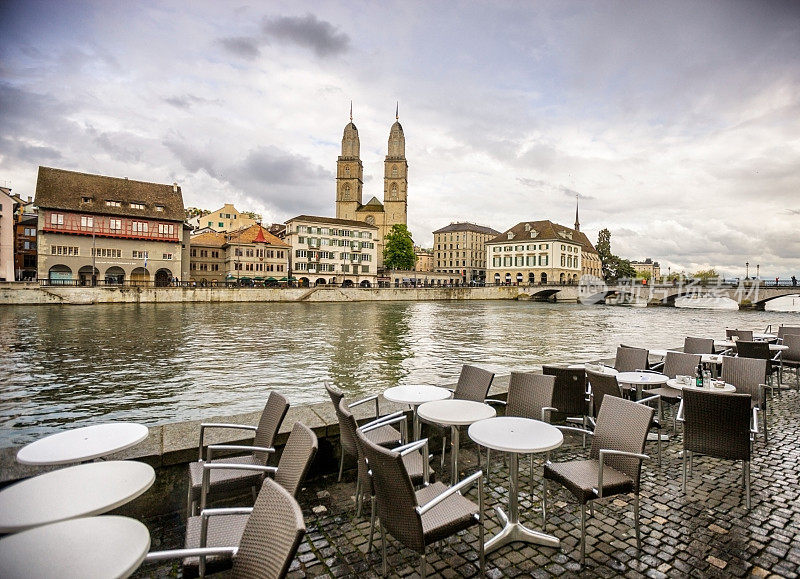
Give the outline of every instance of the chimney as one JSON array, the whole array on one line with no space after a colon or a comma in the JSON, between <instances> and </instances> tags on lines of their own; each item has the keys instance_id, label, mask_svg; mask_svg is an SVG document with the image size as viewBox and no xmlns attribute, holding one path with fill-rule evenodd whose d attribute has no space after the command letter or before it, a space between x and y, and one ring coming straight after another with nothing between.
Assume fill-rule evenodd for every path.
<instances>
[{"instance_id":1,"label":"chimney","mask_svg":"<svg viewBox=\"0 0 800 579\"><path fill-rule=\"evenodd\" d=\"M177 182L173 182L173 192L176 193L178 192L178 186Z\"/></svg>"}]
</instances>

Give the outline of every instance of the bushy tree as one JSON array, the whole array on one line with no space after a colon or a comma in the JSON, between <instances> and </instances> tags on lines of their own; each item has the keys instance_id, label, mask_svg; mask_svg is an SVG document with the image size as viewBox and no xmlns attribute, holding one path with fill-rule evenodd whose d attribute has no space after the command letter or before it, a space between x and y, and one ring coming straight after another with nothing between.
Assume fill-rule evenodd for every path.
<instances>
[{"instance_id":1,"label":"bushy tree","mask_svg":"<svg viewBox=\"0 0 800 579\"><path fill-rule=\"evenodd\" d=\"M613 254L611 250L611 233L606 227L599 232L597 245L596 246L602 265L603 278L608 281L621 278L636 277L636 272L629 260L623 259Z\"/></svg>"},{"instance_id":2,"label":"bushy tree","mask_svg":"<svg viewBox=\"0 0 800 579\"><path fill-rule=\"evenodd\" d=\"M699 270L693 274L693 278L702 280L703 281L707 281L711 279L715 279L719 277L715 269L712 268L707 270Z\"/></svg>"},{"instance_id":3,"label":"bushy tree","mask_svg":"<svg viewBox=\"0 0 800 579\"><path fill-rule=\"evenodd\" d=\"M394 224L386 237L386 243L383 255L385 269L406 270L412 270L416 262L416 256L414 250L414 245L411 234L408 230L406 225L398 224Z\"/></svg>"}]
</instances>

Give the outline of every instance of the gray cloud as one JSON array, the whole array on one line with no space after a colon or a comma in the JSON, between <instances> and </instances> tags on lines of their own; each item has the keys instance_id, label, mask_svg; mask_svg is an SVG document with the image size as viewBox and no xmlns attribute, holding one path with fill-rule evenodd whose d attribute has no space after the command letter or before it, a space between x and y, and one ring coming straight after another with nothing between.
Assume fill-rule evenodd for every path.
<instances>
[{"instance_id":1,"label":"gray cloud","mask_svg":"<svg viewBox=\"0 0 800 579\"><path fill-rule=\"evenodd\" d=\"M312 49L317 56L323 57L336 55L346 52L350 46L350 37L345 33L340 31L330 23L319 19L314 15L309 13L301 17L281 17L265 18L262 24L263 30L268 37L291 42L299 46Z\"/></svg>"},{"instance_id":2,"label":"gray cloud","mask_svg":"<svg viewBox=\"0 0 800 579\"><path fill-rule=\"evenodd\" d=\"M185 95L166 97L162 100L167 103L179 109L187 110L195 105L219 102L215 99L208 99L189 94L183 94Z\"/></svg>"},{"instance_id":3,"label":"gray cloud","mask_svg":"<svg viewBox=\"0 0 800 579\"><path fill-rule=\"evenodd\" d=\"M251 37L243 37L227 37L219 39L219 43L230 53L249 60L253 60L259 57L261 53L259 46L259 40Z\"/></svg>"},{"instance_id":4,"label":"gray cloud","mask_svg":"<svg viewBox=\"0 0 800 579\"><path fill-rule=\"evenodd\" d=\"M10 156L20 161L37 165L49 161L61 159L62 155L59 151L51 147L28 145L10 137L2 137L0 140L0 154Z\"/></svg>"},{"instance_id":5,"label":"gray cloud","mask_svg":"<svg viewBox=\"0 0 800 579\"><path fill-rule=\"evenodd\" d=\"M517 177L517 181L524 186L535 190L544 191L552 193L558 193L573 198L577 195L580 199L589 200L594 200L595 197L579 193L579 192L563 185L555 184L545 180L521 177Z\"/></svg>"}]
</instances>

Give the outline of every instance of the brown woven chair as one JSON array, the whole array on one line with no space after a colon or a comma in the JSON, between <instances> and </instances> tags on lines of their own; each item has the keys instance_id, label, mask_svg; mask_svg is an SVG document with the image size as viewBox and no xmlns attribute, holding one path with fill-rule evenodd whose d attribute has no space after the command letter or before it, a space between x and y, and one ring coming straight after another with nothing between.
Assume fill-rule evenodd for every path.
<instances>
[{"instance_id":1,"label":"brown woven chair","mask_svg":"<svg viewBox=\"0 0 800 579\"><path fill-rule=\"evenodd\" d=\"M558 426L561 430L593 435L589 459L555 463L549 461L545 464L542 486L542 507L545 526L547 519L547 480L555 481L566 488L577 500L581 507L581 565L585 563L586 537L586 505L592 501L620 494L634 493L634 521L638 547L641 548L641 537L639 521L639 493L642 460L648 458L643 452L646 438L654 413L653 408L615 396L607 396L602 404L594 433L572 427Z\"/></svg>"},{"instance_id":2,"label":"brown woven chair","mask_svg":"<svg viewBox=\"0 0 800 579\"><path fill-rule=\"evenodd\" d=\"M753 341L753 330L726 329L726 337L730 340L741 341Z\"/></svg>"},{"instance_id":3,"label":"brown woven chair","mask_svg":"<svg viewBox=\"0 0 800 579\"><path fill-rule=\"evenodd\" d=\"M348 428L342 425L339 406L344 398L343 392L325 381L324 386L332 402L339 421L340 444L341 450L338 481L342 478L345 456L348 455L357 459L358 455L355 438ZM390 423L370 431L369 438L377 444L391 447L403 443L407 438ZM375 420L380 420L379 395L372 395L347 405L349 409L374 401L375 405ZM395 413L383 418L387 420L393 419L399 414Z\"/></svg>"},{"instance_id":4,"label":"brown woven chair","mask_svg":"<svg viewBox=\"0 0 800 579\"><path fill-rule=\"evenodd\" d=\"M264 482L248 517L239 541L225 546L196 549L184 549L149 553L144 560L149 562L186 557L226 557L233 562L230 576L234 579L247 579L256 577L266 579L277 579L285 577L306 531L302 512L297 502L288 491L275 482L269 479Z\"/></svg>"},{"instance_id":5,"label":"brown woven chair","mask_svg":"<svg viewBox=\"0 0 800 579\"><path fill-rule=\"evenodd\" d=\"M483 492L482 471L478 471L460 482L450 487L437 482L415 492L401 454L381 447L371 442L359 431L357 435L361 441L374 482L377 512L380 523L383 566L383 576L387 574L386 531L397 540L420 554L420 576L426 577L426 550L429 545L478 524L480 569L481 575L485 574L483 507ZM479 505L462 496L461 492L478 481Z\"/></svg>"},{"instance_id":6,"label":"brown woven chair","mask_svg":"<svg viewBox=\"0 0 800 579\"><path fill-rule=\"evenodd\" d=\"M578 417L583 423L588 410L588 403L586 387L586 374L583 368L568 368L556 366L543 365L543 374L555 377L552 406L556 408L556 412L563 414L567 417Z\"/></svg>"},{"instance_id":7,"label":"brown woven chair","mask_svg":"<svg viewBox=\"0 0 800 579\"><path fill-rule=\"evenodd\" d=\"M789 349L783 352L781 357L783 366L787 368L794 368L795 372L797 389L800 391L800 334L785 334L783 338L783 345L787 346Z\"/></svg>"},{"instance_id":8,"label":"brown woven chair","mask_svg":"<svg viewBox=\"0 0 800 579\"><path fill-rule=\"evenodd\" d=\"M594 426L599 419L600 411L605 398L608 397L623 397L623 393L615 375L594 372L587 369L587 378L590 384L591 392L590 399L594 417L589 420ZM659 410L658 414L654 414L651 421L650 428L654 429L658 434L657 441L657 462L659 469L661 466L662 427L657 415L660 414L660 396L656 394L654 395L649 395L635 402L637 404L647 406L654 403Z\"/></svg>"},{"instance_id":9,"label":"brown woven chair","mask_svg":"<svg viewBox=\"0 0 800 579\"><path fill-rule=\"evenodd\" d=\"M794 326L784 326L782 325L778 327L777 337L779 343L785 343L785 339L787 335L793 335L800 334L800 327Z\"/></svg>"},{"instance_id":10,"label":"brown woven chair","mask_svg":"<svg viewBox=\"0 0 800 579\"><path fill-rule=\"evenodd\" d=\"M767 361L765 373L765 379L770 386L775 387L772 378L772 374L778 373L778 386L782 381L782 352L778 351L773 355L768 343L760 341L745 341L739 340L737 343L737 353L738 357L747 358L763 359Z\"/></svg>"},{"instance_id":11,"label":"brown woven chair","mask_svg":"<svg viewBox=\"0 0 800 579\"><path fill-rule=\"evenodd\" d=\"M765 392L764 378L766 373L766 360L750 358L724 356L722 367L722 380L735 386L737 393L749 394L751 398L751 407L754 411L753 418L754 422L752 429L757 430L758 412L762 413L762 426L764 434L764 443L768 441L767 399Z\"/></svg>"},{"instance_id":12,"label":"brown woven chair","mask_svg":"<svg viewBox=\"0 0 800 579\"><path fill-rule=\"evenodd\" d=\"M631 372L639 370L645 370L649 368L648 361L649 353L646 349L631 347L622 345L617 348L615 360L614 368L620 372Z\"/></svg>"},{"instance_id":13,"label":"brown woven chair","mask_svg":"<svg viewBox=\"0 0 800 579\"><path fill-rule=\"evenodd\" d=\"M189 464L189 485L187 501L187 516L194 515L202 484L204 461L214 461L220 463L248 464L266 466L269 454L274 452L273 443L290 405L283 395L273 391L269 395L257 426L223 423L203 423L200 427L198 461ZM249 487L255 491L261 481L261 475L252 471L217 471L211 479L210 488L214 493L235 494ZM235 429L253 431L255 435L253 445L209 445L204 456L205 432L213 429ZM248 455L213 459L213 454L220 451L226 452L237 451L250 451Z\"/></svg>"},{"instance_id":14,"label":"brown woven chair","mask_svg":"<svg viewBox=\"0 0 800 579\"><path fill-rule=\"evenodd\" d=\"M683 352L689 354L715 354L714 346L714 342L713 338L686 337L684 341L684 345Z\"/></svg>"},{"instance_id":15,"label":"brown woven chair","mask_svg":"<svg viewBox=\"0 0 800 579\"><path fill-rule=\"evenodd\" d=\"M204 463L204 482L208 481L213 473L234 470L241 472L256 472L259 476L268 475L294 497L298 491L318 450L318 441L316 435L304 424L296 422L282 453L277 467L265 466ZM248 520L249 509L205 509L201 493L201 515L187 518L185 545L186 549L235 545L239 543ZM200 573L200 558L195 556L185 558L183 562L183 577L193 577ZM207 570L215 572L230 567L229 561L225 558L211 556L206 559Z\"/></svg>"},{"instance_id":16,"label":"brown woven chair","mask_svg":"<svg viewBox=\"0 0 800 579\"><path fill-rule=\"evenodd\" d=\"M668 351L666 355L662 373L670 378L674 378L678 375L689 376L694 376L697 367L701 362L701 355ZM659 395L662 404L658 407L660 421L663 422L662 406L665 403L671 405L679 404L682 394L680 390L665 385L648 391L648 395ZM678 415L675 412L673 422L673 429L675 429L675 423Z\"/></svg>"},{"instance_id":17,"label":"brown woven chair","mask_svg":"<svg viewBox=\"0 0 800 579\"><path fill-rule=\"evenodd\" d=\"M688 389L684 392L679 419L684 423L683 436L683 480L682 487L685 495L687 480L687 463L691 474L694 453L730 460L741 460L743 464L743 483L746 493L746 506L749 511L751 506L750 489L751 434L756 434L756 430L751 428L751 410L750 397L746 394L726 394Z\"/></svg>"}]
</instances>

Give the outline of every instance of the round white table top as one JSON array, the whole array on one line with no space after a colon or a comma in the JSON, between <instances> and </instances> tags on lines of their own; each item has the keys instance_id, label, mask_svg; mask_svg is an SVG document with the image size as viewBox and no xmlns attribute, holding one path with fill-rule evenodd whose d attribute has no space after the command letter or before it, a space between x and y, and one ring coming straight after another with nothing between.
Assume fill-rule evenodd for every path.
<instances>
[{"instance_id":1,"label":"round white table top","mask_svg":"<svg viewBox=\"0 0 800 579\"><path fill-rule=\"evenodd\" d=\"M772 351L785 351L789 349L789 346L781 344L771 344L773 343L769 344L769 349Z\"/></svg>"},{"instance_id":2,"label":"round white table top","mask_svg":"<svg viewBox=\"0 0 800 579\"><path fill-rule=\"evenodd\" d=\"M573 364L566 367L569 369L586 369L605 374L614 375L618 375L618 371L615 368L603 365L594 366L593 368L586 368L587 364Z\"/></svg>"},{"instance_id":3,"label":"round white table top","mask_svg":"<svg viewBox=\"0 0 800 579\"><path fill-rule=\"evenodd\" d=\"M777 339L777 334L760 332L754 332L753 335L754 339L759 340L770 340Z\"/></svg>"},{"instance_id":4,"label":"round white table top","mask_svg":"<svg viewBox=\"0 0 800 579\"><path fill-rule=\"evenodd\" d=\"M480 445L494 450L517 453L529 453L550 451L561 446L563 442L563 435L560 430L553 426L541 421L518 417L495 417L476 422L469 426L468 433L471 439Z\"/></svg>"},{"instance_id":5,"label":"round white table top","mask_svg":"<svg viewBox=\"0 0 800 579\"><path fill-rule=\"evenodd\" d=\"M708 388L702 387L697 387L694 383L688 384L679 383L676 379L669 379L667 382L667 386L680 390L687 389L708 391L721 393L722 392L735 392L736 388L731 384L727 383L726 382L722 388L714 386Z\"/></svg>"},{"instance_id":6,"label":"round white table top","mask_svg":"<svg viewBox=\"0 0 800 579\"><path fill-rule=\"evenodd\" d=\"M0 533L12 533L54 522L107 512L139 496L152 486L155 479L154 469L149 464L133 461L110 461L83 464L60 469L18 482L0 491Z\"/></svg>"},{"instance_id":7,"label":"round white table top","mask_svg":"<svg viewBox=\"0 0 800 579\"><path fill-rule=\"evenodd\" d=\"M424 403L418 407L418 415L421 419L438 424L451 426L468 425L478 421L496 416L496 410L491 406L481 402L449 399L429 402Z\"/></svg>"},{"instance_id":8,"label":"round white table top","mask_svg":"<svg viewBox=\"0 0 800 579\"><path fill-rule=\"evenodd\" d=\"M75 519L35 528L3 538L0 542L0 569L6 579L38 577L81 578L95 578L128 577L139 567L150 547L150 535L148 529L140 522L131 518L116 516L100 516Z\"/></svg>"},{"instance_id":9,"label":"round white table top","mask_svg":"<svg viewBox=\"0 0 800 579\"><path fill-rule=\"evenodd\" d=\"M61 432L36 441L25 446L17 452L17 461L23 464L42 465L55 465L85 461L100 457L131 447L148 437L148 428L141 424L125 422L110 422Z\"/></svg>"},{"instance_id":10,"label":"round white table top","mask_svg":"<svg viewBox=\"0 0 800 579\"><path fill-rule=\"evenodd\" d=\"M709 364L711 363L716 364L722 364L722 356L713 354L701 354L701 362ZM683 353L678 351L658 349L652 349L648 352L654 356L664 358L668 352Z\"/></svg>"},{"instance_id":11,"label":"round white table top","mask_svg":"<svg viewBox=\"0 0 800 579\"><path fill-rule=\"evenodd\" d=\"M408 385L406 386L395 386L384 391L383 395L387 400L398 403L412 405L418 405L427 402L447 399L451 397L452 392L445 388L435 386L419 385Z\"/></svg>"},{"instance_id":12,"label":"round white table top","mask_svg":"<svg viewBox=\"0 0 800 579\"><path fill-rule=\"evenodd\" d=\"M668 381L668 377L666 375L647 372L622 372L617 375L617 381L626 384L651 384L653 385L664 384Z\"/></svg>"}]
</instances>

